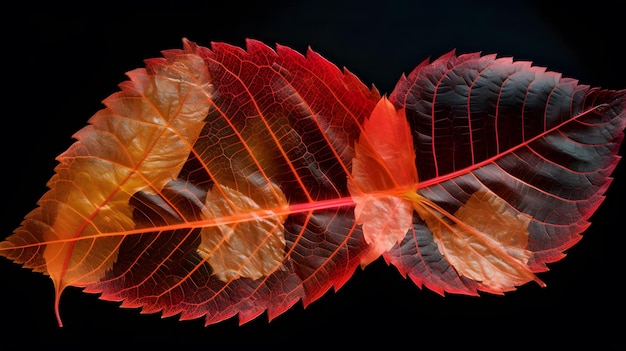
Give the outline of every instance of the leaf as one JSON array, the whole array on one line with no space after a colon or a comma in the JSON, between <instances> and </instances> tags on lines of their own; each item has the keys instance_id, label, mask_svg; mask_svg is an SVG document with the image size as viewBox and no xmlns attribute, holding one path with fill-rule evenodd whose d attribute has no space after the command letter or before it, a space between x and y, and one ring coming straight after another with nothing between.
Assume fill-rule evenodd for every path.
<instances>
[{"instance_id":1,"label":"leaf","mask_svg":"<svg viewBox=\"0 0 626 351\"><path fill-rule=\"evenodd\" d=\"M266 312L270 321L301 300L305 307L331 288L339 289L359 266L364 267L381 256L418 285L437 291L476 295L480 291L500 294L533 280L544 285L537 276L580 239L610 183L626 123L626 90L616 91L590 87L524 62L490 55L449 53L432 62L424 61L400 80L388 99L309 49L305 56L278 44L275 50L257 41L248 40L246 50L219 42L206 49L184 39L182 49L163 51L163 57L146 61L146 68L128 72L129 78L75 136L76 142L58 158L59 163L43 197L17 230L0 245L0 255L26 267L50 276L56 288L56 314L61 325L59 302L62 290L72 285L122 305L184 319L204 318L206 325L237 316L242 324Z\"/></svg>"},{"instance_id":2,"label":"leaf","mask_svg":"<svg viewBox=\"0 0 626 351\"><path fill-rule=\"evenodd\" d=\"M348 182L348 188L355 203L355 216L357 223L361 224L365 240L370 246L369 253L362 258L361 265L365 266L375 260L383 253L402 240L412 225L413 207L411 200L403 197L407 193L414 193L417 187L417 171L415 167L415 156L411 134L403 110L397 111L384 96L372 111L372 115L363 123L363 130L358 141L355 145L355 156L352 161L352 178Z\"/></svg>"},{"instance_id":3,"label":"leaf","mask_svg":"<svg viewBox=\"0 0 626 351\"><path fill-rule=\"evenodd\" d=\"M526 62L475 53L457 56L451 52L430 63L425 60L407 76L402 77L389 99L398 107L403 106L412 130L419 180L416 198L420 199L411 231L399 246L384 254L385 259L414 281L440 293L448 292L472 294L482 291L501 293L532 279L526 270L535 273L547 270L546 264L564 258L563 252L580 240L581 234L589 225L588 219L599 206L611 181L610 175L619 161L618 152L626 122L626 90L615 91L593 88ZM511 224L528 230L508 235L486 232L485 228L505 228ZM493 206L500 214L479 220L473 218ZM471 251L487 258L497 251L498 263L492 258L466 261ZM488 275L512 274L507 284ZM465 263L486 270L481 279ZM490 203L477 206L476 197ZM490 242L494 239L500 242L496 247Z\"/></svg>"}]
</instances>

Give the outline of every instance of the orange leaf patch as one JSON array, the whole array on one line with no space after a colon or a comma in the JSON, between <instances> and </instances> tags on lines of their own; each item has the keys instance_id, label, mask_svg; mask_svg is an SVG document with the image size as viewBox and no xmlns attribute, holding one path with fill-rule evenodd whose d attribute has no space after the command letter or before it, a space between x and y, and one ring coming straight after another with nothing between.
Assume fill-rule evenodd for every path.
<instances>
[{"instance_id":1,"label":"orange leaf patch","mask_svg":"<svg viewBox=\"0 0 626 351\"><path fill-rule=\"evenodd\" d=\"M357 222L362 224L366 242L371 245L370 251L361 261L362 266L367 265L404 238L407 232L412 227L413 207L410 200L404 198L404 194L414 192L417 187L417 171L415 165L415 156L410 128L402 109L398 111L384 96L375 107L369 119L363 123L363 131L355 148L355 157L352 162L352 179L347 185L356 204L355 215Z\"/></svg>"},{"instance_id":2,"label":"orange leaf patch","mask_svg":"<svg viewBox=\"0 0 626 351\"><path fill-rule=\"evenodd\" d=\"M467 202L457 210L453 216L427 200L419 200L415 202L416 210L429 226L439 249L458 273L483 284L491 293L500 293L513 290L518 286L533 280L544 285L532 272L528 266L528 261L532 252L527 250L530 219L516 212L502 199L491 193L480 190L471 196Z\"/></svg>"}]
</instances>

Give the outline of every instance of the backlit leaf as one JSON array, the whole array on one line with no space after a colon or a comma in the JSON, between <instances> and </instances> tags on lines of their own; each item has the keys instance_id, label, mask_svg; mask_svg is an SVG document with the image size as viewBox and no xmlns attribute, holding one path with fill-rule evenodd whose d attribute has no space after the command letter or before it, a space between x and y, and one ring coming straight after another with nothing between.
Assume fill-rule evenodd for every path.
<instances>
[{"instance_id":1,"label":"backlit leaf","mask_svg":"<svg viewBox=\"0 0 626 351\"><path fill-rule=\"evenodd\" d=\"M403 239L412 224L413 208L411 200L404 197L406 193L414 193L417 187L417 171L415 167L415 154L412 148L413 143L408 123L402 110L398 111L384 96L376 106L368 120L364 122L363 131L355 147L355 157L352 161L352 179L348 183L348 188L355 203L355 216L357 223L361 224L365 240L370 246L370 252L361 260L362 267L370 263Z\"/></svg>"},{"instance_id":2,"label":"backlit leaf","mask_svg":"<svg viewBox=\"0 0 626 351\"><path fill-rule=\"evenodd\" d=\"M60 296L69 285L129 307L182 319L203 318L208 325L236 316L242 324L265 312L271 320L301 300L305 307L332 288L339 289L359 266L364 268L380 256L417 284L436 291L475 295L481 291L501 294L531 281L546 285L537 277L579 240L611 182L626 124L626 92L593 88L526 62L476 53L460 55L451 52L431 62L425 61L401 79L388 98L309 49L305 56L279 44L275 49L251 39L244 49L218 42L204 48L184 39L183 49L163 51L163 58L146 60L146 68L128 72L129 78L75 136L76 142L60 156L48 190L18 228L0 244L0 255L37 272L49 275L56 289L56 313L61 324Z\"/></svg>"}]
</instances>

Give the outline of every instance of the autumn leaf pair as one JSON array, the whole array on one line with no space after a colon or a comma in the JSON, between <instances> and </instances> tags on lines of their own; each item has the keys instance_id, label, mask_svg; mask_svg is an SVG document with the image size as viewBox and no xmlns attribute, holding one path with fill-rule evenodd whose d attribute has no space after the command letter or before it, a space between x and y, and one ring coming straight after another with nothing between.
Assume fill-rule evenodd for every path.
<instances>
[{"instance_id":1,"label":"autumn leaf pair","mask_svg":"<svg viewBox=\"0 0 626 351\"><path fill-rule=\"evenodd\" d=\"M259 41L248 40L246 49L215 42L209 49L184 40L183 49L163 51L163 57L146 61L146 67L128 73L129 78L75 136L76 142L60 156L47 192L15 232L0 244L0 254L27 268L49 275L55 284L57 317L61 292L72 285L126 306L188 319L204 317L207 325L238 315L242 324L266 312L271 320L300 300L307 306L331 288L339 289L359 266L364 267L381 256L414 282L442 294L446 292L475 295L482 291L500 294L533 280L544 285L535 274L544 271L580 238L609 185L626 124L626 92L592 88L525 62L476 53L458 56L453 51L432 62L424 61L400 81L388 97L365 85L349 71L338 68L310 49L305 56L279 44L274 50Z\"/></svg>"}]
</instances>

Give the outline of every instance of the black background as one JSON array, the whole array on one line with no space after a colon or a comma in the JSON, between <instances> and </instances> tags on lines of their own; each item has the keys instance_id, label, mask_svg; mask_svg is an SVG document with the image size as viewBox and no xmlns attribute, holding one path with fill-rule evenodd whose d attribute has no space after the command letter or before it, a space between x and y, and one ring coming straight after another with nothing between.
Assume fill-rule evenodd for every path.
<instances>
[{"instance_id":1,"label":"black background","mask_svg":"<svg viewBox=\"0 0 626 351\"><path fill-rule=\"evenodd\" d=\"M3 209L0 238L8 237L45 191L45 184L52 175L56 156L70 146L72 134L84 126L88 118L101 108L101 100L116 91L126 72L143 65L143 59L159 56L161 50L180 47L183 36L205 47L218 40L244 47L246 38L260 39L269 45L282 44L303 52L310 46L339 67L345 66L368 85L373 84L382 92L390 93L401 74L410 72L422 59L437 57L455 48L458 53L478 51L529 60L589 85L615 89L626 88L626 68L621 52L624 42L623 12L599 0L574 6L572 2L528 2L384 1L318 1L313 4L284 1L237 3L152 2L141 6L108 2L98 5L53 5L17 4L14 10L2 9L2 138L4 186L2 193ZM441 296L418 287L380 260L357 272L338 292L330 292L304 309L300 303L269 323L264 315L240 327L235 318L206 328L201 320L185 321L153 315L140 315L138 310L124 309L74 288L66 289L60 302L64 328L58 328L53 311L53 288L49 279L0 258L0 350L40 345L74 345L80 348L99 346L198 345L193 348L207 350L264 346L274 349L320 348L340 345L414 349L460 347L502 349L519 346L541 349L549 346L594 345L600 349L626 345L623 292L624 250L623 198L626 194L626 165L621 164L614 174L616 179L580 243L568 251L568 257L550 266L551 270L538 276L548 285L544 289L531 282L506 296Z\"/></svg>"}]
</instances>

